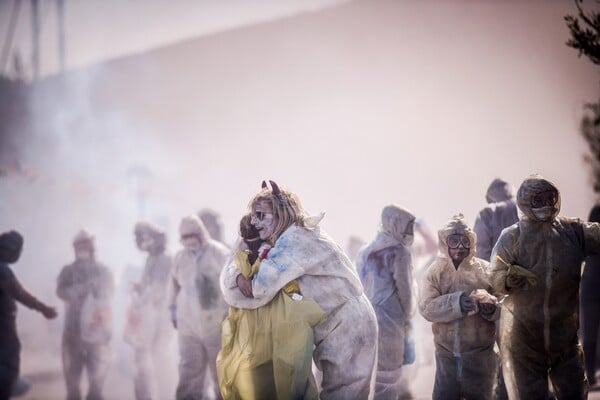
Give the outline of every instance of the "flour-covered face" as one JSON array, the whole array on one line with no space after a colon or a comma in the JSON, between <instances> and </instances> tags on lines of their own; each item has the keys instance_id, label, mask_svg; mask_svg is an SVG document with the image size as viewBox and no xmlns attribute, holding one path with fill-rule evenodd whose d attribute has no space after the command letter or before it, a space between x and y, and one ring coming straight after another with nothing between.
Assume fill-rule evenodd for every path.
<instances>
[{"instance_id":1,"label":"flour-covered face","mask_svg":"<svg viewBox=\"0 0 600 400\"><path fill-rule=\"evenodd\" d=\"M277 224L277 218L273 215L273 211L272 207L270 203L264 200L261 200L256 203L252 212L251 220L251 224L258 230L259 236L262 240L266 240L272 236L274 232L275 227Z\"/></svg>"}]
</instances>

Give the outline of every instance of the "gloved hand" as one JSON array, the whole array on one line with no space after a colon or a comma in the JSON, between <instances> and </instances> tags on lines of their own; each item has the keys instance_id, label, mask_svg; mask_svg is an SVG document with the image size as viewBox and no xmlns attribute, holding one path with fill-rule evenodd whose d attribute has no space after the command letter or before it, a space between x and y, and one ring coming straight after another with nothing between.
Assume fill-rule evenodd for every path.
<instances>
[{"instance_id":1,"label":"gloved hand","mask_svg":"<svg viewBox=\"0 0 600 400\"><path fill-rule=\"evenodd\" d=\"M44 305L41 306L40 311L45 318L48 319L52 319L56 318L58 314L57 313L56 309L53 307L51 307Z\"/></svg>"},{"instance_id":2,"label":"gloved hand","mask_svg":"<svg viewBox=\"0 0 600 400\"><path fill-rule=\"evenodd\" d=\"M482 302L478 303L481 315L482 314L488 316L489 316L495 313L496 307L497 306L491 303L480 303Z\"/></svg>"},{"instance_id":3,"label":"gloved hand","mask_svg":"<svg viewBox=\"0 0 600 400\"><path fill-rule=\"evenodd\" d=\"M476 309L476 305L467 293L463 292L461 295L459 300L460 304L461 312L464 314L474 311Z\"/></svg>"},{"instance_id":4,"label":"gloved hand","mask_svg":"<svg viewBox=\"0 0 600 400\"><path fill-rule=\"evenodd\" d=\"M252 287L252 281L251 279L247 279L241 274L239 274L236 278L236 282L240 291L241 291L244 296L249 298L253 298Z\"/></svg>"},{"instance_id":5,"label":"gloved hand","mask_svg":"<svg viewBox=\"0 0 600 400\"><path fill-rule=\"evenodd\" d=\"M523 276L519 276L511 274L507 274L506 280L505 284L507 289L522 289L528 286L528 282L527 278Z\"/></svg>"}]
</instances>

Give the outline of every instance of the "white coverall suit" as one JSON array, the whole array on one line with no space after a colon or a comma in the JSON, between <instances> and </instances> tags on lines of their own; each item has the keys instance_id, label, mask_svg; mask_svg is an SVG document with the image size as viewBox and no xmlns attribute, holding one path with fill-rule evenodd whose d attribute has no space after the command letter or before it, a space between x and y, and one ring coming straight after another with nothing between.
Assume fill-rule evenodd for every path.
<instances>
[{"instance_id":1,"label":"white coverall suit","mask_svg":"<svg viewBox=\"0 0 600 400\"><path fill-rule=\"evenodd\" d=\"M480 312L470 315L463 313L460 304L460 298L463 293L470 294L473 290L482 289L491 291L487 270L488 262L474 257L476 237L472 230L460 219L453 219L438 232L439 242L439 255L427 270L419 287L419 310L423 317L432 323L435 344L436 372L433 394L432 398L436 400L483 399L491 399L496 373L497 360L493 349L496 329L494 321L500 316L498 306L493 314L485 315ZM467 235L470 243L469 254L456 268L448 254L447 238L451 234Z\"/></svg>"},{"instance_id":2,"label":"white coverall suit","mask_svg":"<svg viewBox=\"0 0 600 400\"><path fill-rule=\"evenodd\" d=\"M230 251L223 244L211 239L198 217L185 217L180 230L182 235L193 233L201 235L203 244L199 250L195 251L183 248L175 255L171 273L169 293L169 304L171 309L175 308L180 355L179 370L179 381L176 394L177 400L192 400L204 398L204 390L207 385L205 375L210 371L214 398L220 398L216 372L216 358L220 348L220 325L229 309L219 290L219 275Z\"/></svg>"},{"instance_id":3,"label":"white coverall suit","mask_svg":"<svg viewBox=\"0 0 600 400\"><path fill-rule=\"evenodd\" d=\"M413 239L413 225L416 218L410 212L396 205L385 206L382 215L382 224L377 237L360 252L357 261L357 270L364 287L365 293L373 305L377 317L379 332L377 377L376 375L375 400L397 400L402 391L401 370L404 361L405 339L412 313L413 303L413 289L412 264L410 249Z\"/></svg>"}]
</instances>

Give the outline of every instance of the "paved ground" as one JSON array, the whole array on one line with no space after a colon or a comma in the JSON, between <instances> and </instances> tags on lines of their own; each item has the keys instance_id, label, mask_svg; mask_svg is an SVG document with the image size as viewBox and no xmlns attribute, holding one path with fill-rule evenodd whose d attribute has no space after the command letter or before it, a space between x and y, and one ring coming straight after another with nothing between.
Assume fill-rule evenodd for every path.
<instances>
[{"instance_id":1,"label":"paved ground","mask_svg":"<svg viewBox=\"0 0 600 400\"><path fill-rule=\"evenodd\" d=\"M23 375L31 384L30 392L18 398L25 400L61 400L65 399L65 393L60 362L60 356L56 354L34 354L23 353L22 369ZM120 363L115 362L106 382L105 393L107 400L125 400L133 398L133 386L131 378L131 364L124 362L129 354L126 349L119 354L115 355L115 361L121 359ZM415 400L421 400L430 399L433 382L434 366L422 363L411 367L406 373ZM600 391L590 392L589 400L600 400Z\"/></svg>"}]
</instances>

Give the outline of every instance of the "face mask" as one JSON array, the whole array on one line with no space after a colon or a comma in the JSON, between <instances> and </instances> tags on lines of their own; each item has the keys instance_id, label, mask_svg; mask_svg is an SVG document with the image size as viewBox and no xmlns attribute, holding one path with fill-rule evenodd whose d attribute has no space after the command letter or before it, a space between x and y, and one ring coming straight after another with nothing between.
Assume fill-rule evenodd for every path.
<instances>
[{"instance_id":1,"label":"face mask","mask_svg":"<svg viewBox=\"0 0 600 400\"><path fill-rule=\"evenodd\" d=\"M538 221L547 221L551 219L554 215L556 209L552 206L546 206L544 207L536 208L532 208L532 212Z\"/></svg>"},{"instance_id":2,"label":"face mask","mask_svg":"<svg viewBox=\"0 0 600 400\"><path fill-rule=\"evenodd\" d=\"M79 250L75 252L75 256L77 260L84 261L88 261L92 259L92 254L90 251L84 250Z\"/></svg>"},{"instance_id":3,"label":"face mask","mask_svg":"<svg viewBox=\"0 0 600 400\"><path fill-rule=\"evenodd\" d=\"M186 249L195 252L199 250L200 250L200 243L198 239L194 237L190 237L188 238L182 239L182 243L185 248Z\"/></svg>"},{"instance_id":4,"label":"face mask","mask_svg":"<svg viewBox=\"0 0 600 400\"><path fill-rule=\"evenodd\" d=\"M141 243L140 248L145 251L149 251L154 245L154 240L151 238L147 237L143 239Z\"/></svg>"}]
</instances>

